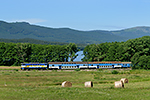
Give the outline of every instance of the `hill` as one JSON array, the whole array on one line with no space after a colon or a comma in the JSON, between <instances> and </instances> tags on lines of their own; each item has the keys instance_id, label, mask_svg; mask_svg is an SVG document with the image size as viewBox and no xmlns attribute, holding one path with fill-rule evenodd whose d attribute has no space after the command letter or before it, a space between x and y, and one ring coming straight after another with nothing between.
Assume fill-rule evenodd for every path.
<instances>
[{"instance_id":1,"label":"hill","mask_svg":"<svg viewBox=\"0 0 150 100\"><path fill-rule=\"evenodd\" d=\"M114 31L92 30L94 31L81 31L68 28L51 28L34 25L32 25L26 22L20 22L10 23L2 21L0 21L0 38L3 39L19 39L30 38L38 40L53 42L66 43L70 43L87 44L102 43L104 42L125 41L129 39L139 38L140 37L145 36L149 36L150 34L150 27L136 27L122 30Z\"/></svg>"},{"instance_id":2,"label":"hill","mask_svg":"<svg viewBox=\"0 0 150 100\"><path fill-rule=\"evenodd\" d=\"M97 43L108 42L117 41L115 40L119 41L126 40L126 38L119 36L117 36L108 31L80 31L68 28L50 28L34 25L30 25L29 23L23 22L9 23L2 21L0 21L0 37L4 39L18 39L29 38L41 40L54 42L58 42L71 43L69 42L78 43L86 44Z\"/></svg>"},{"instance_id":3,"label":"hill","mask_svg":"<svg viewBox=\"0 0 150 100\"><path fill-rule=\"evenodd\" d=\"M142 26L140 27L135 27L131 28L118 31L113 31L112 34L119 36L126 37L130 39L138 38L141 37L146 36L150 36L150 27Z\"/></svg>"}]
</instances>

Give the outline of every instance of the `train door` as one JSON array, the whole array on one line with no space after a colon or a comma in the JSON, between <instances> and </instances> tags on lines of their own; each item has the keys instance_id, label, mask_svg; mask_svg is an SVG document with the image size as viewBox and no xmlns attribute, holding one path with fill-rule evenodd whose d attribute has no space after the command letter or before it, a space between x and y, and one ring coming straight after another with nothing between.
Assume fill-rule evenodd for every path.
<instances>
[{"instance_id":1,"label":"train door","mask_svg":"<svg viewBox=\"0 0 150 100\"><path fill-rule=\"evenodd\" d=\"M77 68L79 68L79 65L77 65Z\"/></svg>"},{"instance_id":2,"label":"train door","mask_svg":"<svg viewBox=\"0 0 150 100\"><path fill-rule=\"evenodd\" d=\"M61 65L59 65L59 69L61 69Z\"/></svg>"},{"instance_id":3,"label":"train door","mask_svg":"<svg viewBox=\"0 0 150 100\"><path fill-rule=\"evenodd\" d=\"M99 69L99 65L97 65L97 69Z\"/></svg>"},{"instance_id":4,"label":"train door","mask_svg":"<svg viewBox=\"0 0 150 100\"><path fill-rule=\"evenodd\" d=\"M112 65L112 68L114 68L114 65Z\"/></svg>"}]
</instances>

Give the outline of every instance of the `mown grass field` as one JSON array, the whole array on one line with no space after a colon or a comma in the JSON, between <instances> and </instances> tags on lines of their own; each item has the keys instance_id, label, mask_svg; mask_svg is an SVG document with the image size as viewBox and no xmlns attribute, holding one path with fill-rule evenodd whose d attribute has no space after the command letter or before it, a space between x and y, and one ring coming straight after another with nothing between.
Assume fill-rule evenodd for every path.
<instances>
[{"instance_id":1,"label":"mown grass field","mask_svg":"<svg viewBox=\"0 0 150 100\"><path fill-rule=\"evenodd\" d=\"M118 74L112 74L112 70L108 70L86 71L40 71L36 70L26 71L22 71L13 69L11 70L0 70L0 100L150 100L150 71L144 70L120 70L119 69ZM125 84L125 88L114 88L114 81L118 81L122 78L128 78L129 82L129 83ZM66 87L68 88L61 87L61 83L64 81L68 81L72 82L72 87ZM91 81L95 84L93 84L93 88L85 88L83 83L87 81Z\"/></svg>"}]
</instances>

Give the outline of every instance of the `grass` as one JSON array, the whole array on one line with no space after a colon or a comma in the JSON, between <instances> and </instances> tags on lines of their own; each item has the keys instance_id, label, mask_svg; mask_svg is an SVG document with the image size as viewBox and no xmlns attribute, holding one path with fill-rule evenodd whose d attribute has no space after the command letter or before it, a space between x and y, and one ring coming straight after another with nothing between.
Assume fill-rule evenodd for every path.
<instances>
[{"instance_id":1,"label":"grass","mask_svg":"<svg viewBox=\"0 0 150 100\"><path fill-rule=\"evenodd\" d=\"M144 70L120 70L119 69L118 74L112 74L112 70L90 71L75 71L71 72L67 71L40 71L36 70L26 71L11 71L4 70L0 71L0 100L53 100L101 100L99 99L106 100L142 100L140 99L149 100L150 98L149 94L150 92L150 71ZM129 82L129 83L125 84L125 88L114 88L114 81L118 81L122 78L128 78ZM64 81L69 81L73 84L71 88L65 88L61 87L61 83ZM84 82L88 81L92 81L93 83L93 88L84 88Z\"/></svg>"}]
</instances>

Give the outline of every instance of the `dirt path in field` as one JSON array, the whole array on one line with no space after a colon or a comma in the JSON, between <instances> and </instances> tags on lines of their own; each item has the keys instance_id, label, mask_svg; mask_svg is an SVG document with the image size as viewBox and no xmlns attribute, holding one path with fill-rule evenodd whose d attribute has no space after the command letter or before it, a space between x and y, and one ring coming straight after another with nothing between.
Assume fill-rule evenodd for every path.
<instances>
[{"instance_id":1,"label":"dirt path in field","mask_svg":"<svg viewBox=\"0 0 150 100\"><path fill-rule=\"evenodd\" d=\"M6 66L0 66L0 69L20 69L19 65L18 67Z\"/></svg>"}]
</instances>

